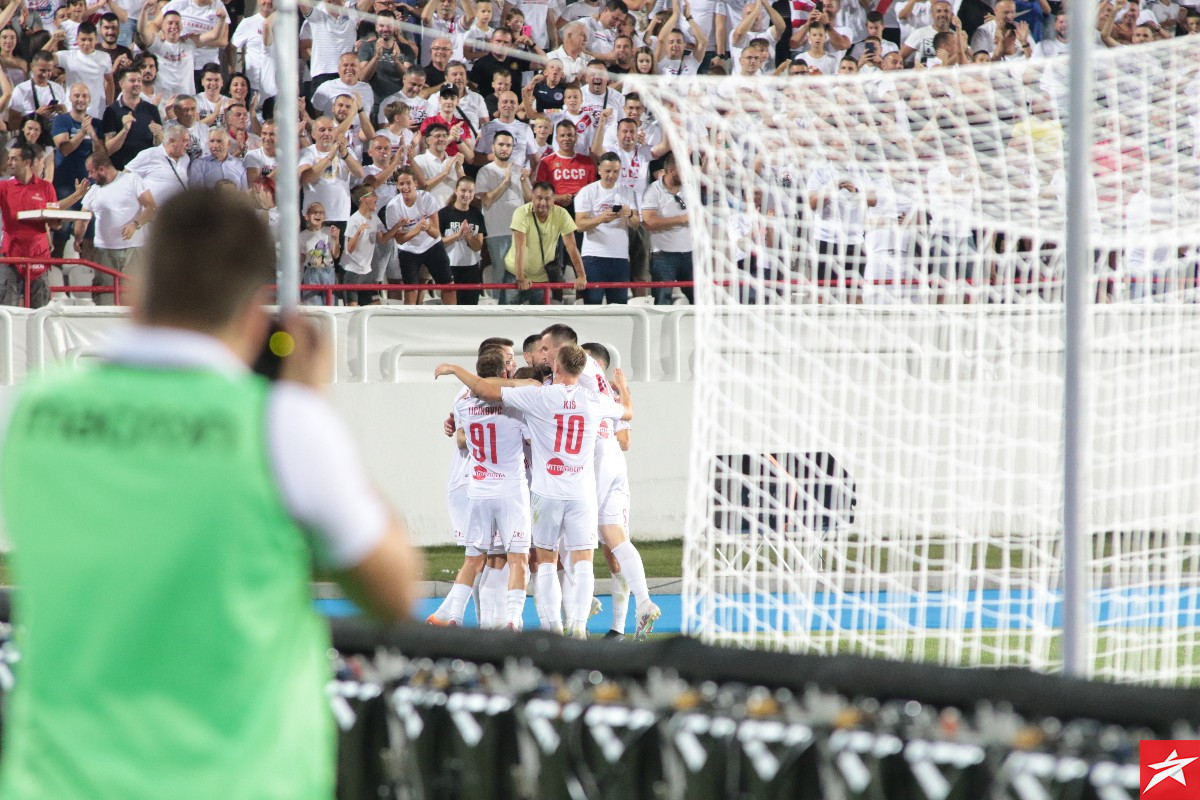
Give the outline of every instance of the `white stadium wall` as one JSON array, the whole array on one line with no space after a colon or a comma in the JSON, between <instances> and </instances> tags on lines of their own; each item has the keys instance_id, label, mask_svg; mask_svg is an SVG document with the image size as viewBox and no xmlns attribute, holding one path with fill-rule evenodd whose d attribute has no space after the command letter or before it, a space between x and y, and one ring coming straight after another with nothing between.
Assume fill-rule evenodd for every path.
<instances>
[{"instance_id":1,"label":"white stadium wall","mask_svg":"<svg viewBox=\"0 0 1200 800\"><path fill-rule=\"evenodd\" d=\"M883 540L919 529L936 538L1058 530L1058 407L1057 392L1033 391L1038 385L1056 389L1061 349L1056 337L1062 319L1049 308L994 306L986 310L891 307L844 312L815 306L771 330L790 330L797 342L783 343L725 341L723 357L789 373L797 390L765 407L741 407L736 428L716 432L708 445L726 453L803 450L831 452L857 483L859 532ZM478 341L488 335L508 336L518 342L552 322L569 322L583 338L607 344L630 375L637 408L630 464L633 535L644 539L681 537L685 526L688 464L692 433L693 310L631 306L600 309L462 309L306 310L335 336L337 365L330 396L363 449L372 477L407 516L421 545L449 542L444 493L451 444L440 431L458 382L431 379L434 364L447 359L471 365ZM1162 326L1169 323L1190 369L1200 350L1200 306L1182 306L1165 319L1113 307L1098 315L1096 370L1099 418L1125 423L1099 427L1093 440L1095 464L1126 467L1145 459L1145 469L1097 469L1093 476L1093 520L1098 527L1119 526L1131 510L1121 499L1136 495L1142 484L1160 484L1164 495L1184 495L1155 469L1154 452L1170 451L1189 476L1200 469L1200 448L1172 446L1195 440L1197 425L1187 382L1145 386L1147 352L1165 344ZM13 385L46 366L87 361L125 321L113 310L68 307L39 310L0 309L0 384ZM790 428L804 441L777 441L775 432ZM975 337L993 343L973 359Z\"/></svg>"}]
</instances>

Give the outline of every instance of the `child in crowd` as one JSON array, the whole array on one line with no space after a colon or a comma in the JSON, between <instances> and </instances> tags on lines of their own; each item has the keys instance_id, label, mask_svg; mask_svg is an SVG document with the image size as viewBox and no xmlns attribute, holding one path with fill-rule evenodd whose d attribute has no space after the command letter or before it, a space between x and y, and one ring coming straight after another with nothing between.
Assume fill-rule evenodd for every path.
<instances>
[{"instance_id":1,"label":"child in crowd","mask_svg":"<svg viewBox=\"0 0 1200 800\"><path fill-rule=\"evenodd\" d=\"M347 277L347 281L353 283L377 283L383 276L373 274L375 248L385 232L377 213L378 198L370 187L363 185L354 189L351 194L351 201L355 211L347 222L345 250L342 260L342 267ZM352 301L349 305L366 305L378 302L378 292L365 290L357 292L357 302Z\"/></svg>"},{"instance_id":2,"label":"child in crowd","mask_svg":"<svg viewBox=\"0 0 1200 800\"><path fill-rule=\"evenodd\" d=\"M340 253L340 231L336 226L324 227L326 212L322 203L311 203L305 211L305 229L299 237L300 248L303 260L301 283L305 285L334 285L337 280L335 265ZM310 305L323 305L327 296L323 291L309 290L302 293L302 303Z\"/></svg>"}]
</instances>

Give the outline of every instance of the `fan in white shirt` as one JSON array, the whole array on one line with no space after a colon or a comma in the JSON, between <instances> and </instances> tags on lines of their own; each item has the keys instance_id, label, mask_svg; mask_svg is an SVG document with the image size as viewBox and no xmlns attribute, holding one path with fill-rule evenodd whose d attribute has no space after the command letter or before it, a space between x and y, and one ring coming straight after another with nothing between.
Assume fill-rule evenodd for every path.
<instances>
[{"instance_id":1,"label":"fan in white shirt","mask_svg":"<svg viewBox=\"0 0 1200 800\"><path fill-rule=\"evenodd\" d=\"M667 35L659 37L655 47L655 57L658 73L665 75L695 75L699 73L701 62L708 45L709 39L707 35L692 17L685 1L683 15L687 22L695 44L690 52L686 52L686 41L684 33L676 27L680 15L679 0L675 0L671 15L664 24L663 29L668 31Z\"/></svg>"},{"instance_id":2,"label":"fan in white shirt","mask_svg":"<svg viewBox=\"0 0 1200 800\"><path fill-rule=\"evenodd\" d=\"M188 131L176 122L171 122L165 127L163 144L142 151L126 165L126 170L140 176L157 204L162 205L167 199L189 188L188 171L191 160L186 152L190 139Z\"/></svg>"},{"instance_id":3,"label":"fan in white shirt","mask_svg":"<svg viewBox=\"0 0 1200 800\"><path fill-rule=\"evenodd\" d=\"M628 536L629 491L625 459L614 432L629 427L627 422L613 422L606 419L601 423L595 453L599 532L607 551L608 559L616 583L613 594L614 630L623 634L625 612L629 593L633 594L637 602L636 638L641 639L650 633L661 612L649 595L642 558ZM536 348L534 359L536 363L549 365L554 362L561 347L578 343L578 336L572 327L555 323L544 330ZM603 375L608 363L608 350L600 345L598 349L605 361L602 365L592 353L596 346L584 344L584 348L589 354L579 382L582 387L613 398L614 388ZM625 589L623 602L621 588Z\"/></svg>"},{"instance_id":4,"label":"fan in white shirt","mask_svg":"<svg viewBox=\"0 0 1200 800\"><path fill-rule=\"evenodd\" d=\"M72 86L80 82L88 87L91 99L87 112L93 117L101 118L109 98L113 96L115 89L112 79L113 64L111 59L106 53L96 51L97 33L95 26L89 22L81 23L76 39L77 48L53 54L57 64L66 72L66 86Z\"/></svg>"}]
</instances>

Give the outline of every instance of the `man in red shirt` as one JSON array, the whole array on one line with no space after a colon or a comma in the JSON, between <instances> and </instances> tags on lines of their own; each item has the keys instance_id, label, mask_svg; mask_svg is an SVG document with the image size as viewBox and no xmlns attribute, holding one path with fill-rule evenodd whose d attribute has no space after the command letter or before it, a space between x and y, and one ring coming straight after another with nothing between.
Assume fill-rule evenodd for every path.
<instances>
[{"instance_id":1,"label":"man in red shirt","mask_svg":"<svg viewBox=\"0 0 1200 800\"><path fill-rule=\"evenodd\" d=\"M3 238L0 242L0 253L7 257L51 258L51 248L46 222L39 220L18 220L17 215L19 211L43 209L57 201L55 187L49 182L33 175L33 164L36 157L30 145L21 145L8 151L8 167L12 178L0 182L0 219L3 225ZM0 305L19 305L23 294L26 270L32 271L30 289L30 306L43 307L49 300L49 291L45 278L46 265L16 265L2 264L0 268Z\"/></svg>"},{"instance_id":2,"label":"man in red shirt","mask_svg":"<svg viewBox=\"0 0 1200 800\"><path fill-rule=\"evenodd\" d=\"M592 156L584 154L575 155L577 133L575 124L565 119L556 124L554 140L556 151L540 160L536 175L536 181L550 183L554 188L553 203L565 207L574 219L574 198L583 187L597 180L597 173ZM555 262L547 267L549 282L562 282L565 250L560 244ZM562 292L556 289L553 294L555 300L561 300ZM581 244L582 232L576 232L576 244Z\"/></svg>"},{"instance_id":3,"label":"man in red shirt","mask_svg":"<svg viewBox=\"0 0 1200 800\"><path fill-rule=\"evenodd\" d=\"M554 202L568 209L574 217L573 204L575 195L585 186L597 180L597 173L591 156L584 154L576 155L574 151L577 134L574 123L563 119L555 128L555 138L556 152L544 158L539 164L536 176L536 182L550 182L554 187Z\"/></svg>"}]
</instances>

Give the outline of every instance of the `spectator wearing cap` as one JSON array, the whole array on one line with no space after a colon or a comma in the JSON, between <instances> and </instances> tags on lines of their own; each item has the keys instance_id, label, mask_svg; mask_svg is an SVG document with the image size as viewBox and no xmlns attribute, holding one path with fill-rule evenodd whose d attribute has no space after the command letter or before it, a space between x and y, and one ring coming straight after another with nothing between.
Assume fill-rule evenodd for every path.
<instances>
[{"instance_id":1,"label":"spectator wearing cap","mask_svg":"<svg viewBox=\"0 0 1200 800\"><path fill-rule=\"evenodd\" d=\"M456 109L458 115L476 137L480 128L488 121L489 115L484 98L469 88L467 67L464 63L456 61L447 65L445 86L452 86L459 92ZM430 97L426 105L427 116L440 114L440 97Z\"/></svg>"},{"instance_id":2,"label":"spectator wearing cap","mask_svg":"<svg viewBox=\"0 0 1200 800\"><path fill-rule=\"evenodd\" d=\"M452 157L458 155L461 148L465 154L464 158L470 157L474 150L475 130L471 128L458 110L458 89L451 85L443 85L439 92L439 113L433 116L427 116L420 126L422 137L431 125L438 124L445 126L450 134L446 153Z\"/></svg>"},{"instance_id":3,"label":"spectator wearing cap","mask_svg":"<svg viewBox=\"0 0 1200 800\"><path fill-rule=\"evenodd\" d=\"M119 71L116 78L120 93L114 102L105 110L102 122L105 149L110 156L113 166L121 170L139 153L160 143L162 135L161 117L156 106L142 99L142 77L139 71L131 67Z\"/></svg>"}]
</instances>

